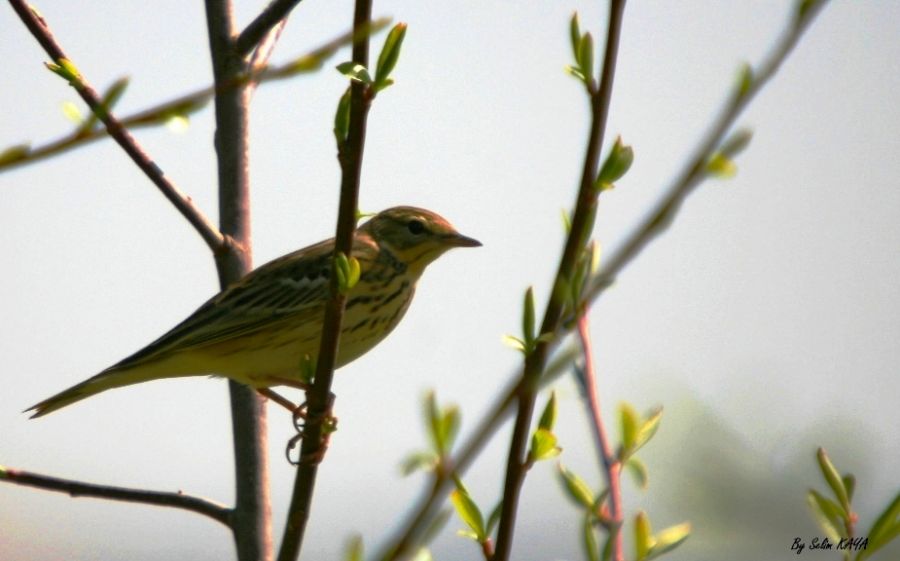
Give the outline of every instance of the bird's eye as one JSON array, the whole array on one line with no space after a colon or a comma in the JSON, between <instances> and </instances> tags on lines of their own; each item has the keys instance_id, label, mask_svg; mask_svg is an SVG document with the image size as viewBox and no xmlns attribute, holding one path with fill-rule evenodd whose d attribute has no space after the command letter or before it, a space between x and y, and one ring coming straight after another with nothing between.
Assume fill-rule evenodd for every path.
<instances>
[{"instance_id":1,"label":"bird's eye","mask_svg":"<svg viewBox=\"0 0 900 561\"><path fill-rule=\"evenodd\" d=\"M425 232L425 226L419 219L413 219L408 222L407 227L410 233L417 235L421 234Z\"/></svg>"}]
</instances>

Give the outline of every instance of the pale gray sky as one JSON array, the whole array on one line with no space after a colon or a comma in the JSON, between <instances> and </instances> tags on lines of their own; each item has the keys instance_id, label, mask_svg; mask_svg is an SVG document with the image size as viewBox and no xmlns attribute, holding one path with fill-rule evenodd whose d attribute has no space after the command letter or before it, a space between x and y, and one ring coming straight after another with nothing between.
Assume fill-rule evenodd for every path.
<instances>
[{"instance_id":1,"label":"pale gray sky","mask_svg":"<svg viewBox=\"0 0 900 561\"><path fill-rule=\"evenodd\" d=\"M644 253L595 307L591 321L607 412L624 399L643 411L659 403L667 407L659 435L642 455L650 469L650 489L626 493L627 512L646 507L656 529L691 519L696 532L674 559L789 559L792 537L817 535L803 503L808 486L824 487L815 468L814 446L825 446L841 469L855 472L862 533L898 489L900 367L900 188L900 108L900 4L842 0L827 8L779 74L739 122L756 132L733 180L708 182L688 201L674 227ZM560 210L573 202L588 119L586 102L577 82L561 70L570 61L567 24L572 10L579 9L583 27L603 36L605 2L376 2L374 13L410 23L394 86L377 99L371 114L361 199L363 211L410 203L437 211L485 244L482 249L452 252L429 269L405 322L376 350L338 373L335 389L340 426L320 474L305 559L337 559L345 538L361 531L370 552L395 527L424 480L399 476L399 460L426 442L420 421L421 396L432 387L441 401L459 403L468 430L520 359L500 338L518 330L522 291L532 284L543 305L562 241ZM69 478L199 494L228 503L232 498L230 432L225 383L206 379L162 381L107 393L35 422L20 410L115 363L178 322L217 290L213 262L201 240L113 143L105 141L35 166L0 174L0 258L7 270L0 278L0 379L0 464ZM602 201L595 237L608 249L616 246L668 184L732 85L741 61L759 62L786 22L789 1L632 2L627 8L607 141L619 134L636 150L634 169ZM254 251L257 264L332 234L339 176L331 131L333 111L345 82L330 66L319 74L260 88L253 113ZM101 87L126 74L133 79L118 111L125 114L208 83L210 77L202 3L177 1L100 3L44 0L38 6L83 74ZM194 515L0 485L0 559L229 559L234 549L226 530ZM0 57L5 63L0 145L51 140L69 130L60 104L77 96L41 64L47 58L8 7L0 8ZM561 494L550 462L536 466L526 481L515 556L520 559L581 559L579 517ZM210 110L203 111L183 135L162 128L136 134L163 169L213 217L216 209ZM348 28L351 1L302 3L277 47L274 62L289 60ZM559 382L561 460L595 485L600 481L579 395L569 379ZM270 415L276 537L280 534L293 474L281 455L291 422L275 408ZM501 433L465 479L486 510L499 498L506 444ZM453 534L463 524L454 518L434 546L436 559L479 559L476 547ZM263 3L241 2L242 22Z\"/></svg>"}]
</instances>

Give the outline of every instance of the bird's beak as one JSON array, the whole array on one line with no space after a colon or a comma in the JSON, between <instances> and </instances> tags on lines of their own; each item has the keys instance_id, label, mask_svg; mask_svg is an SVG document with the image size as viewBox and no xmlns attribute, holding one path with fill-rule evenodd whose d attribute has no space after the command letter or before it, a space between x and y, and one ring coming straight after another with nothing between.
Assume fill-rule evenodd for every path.
<instances>
[{"instance_id":1,"label":"bird's beak","mask_svg":"<svg viewBox=\"0 0 900 561\"><path fill-rule=\"evenodd\" d=\"M451 247L479 247L483 244L477 240L458 233L454 233L446 236L445 239L446 243Z\"/></svg>"}]
</instances>

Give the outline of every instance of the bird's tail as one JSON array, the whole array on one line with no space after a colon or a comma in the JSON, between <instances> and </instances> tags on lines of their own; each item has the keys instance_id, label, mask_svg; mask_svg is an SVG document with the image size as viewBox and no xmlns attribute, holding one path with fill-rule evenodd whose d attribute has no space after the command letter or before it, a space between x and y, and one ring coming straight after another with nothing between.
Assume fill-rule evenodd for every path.
<instances>
[{"instance_id":1,"label":"bird's tail","mask_svg":"<svg viewBox=\"0 0 900 561\"><path fill-rule=\"evenodd\" d=\"M37 418L48 414L84 399L108 390L162 378L174 377L185 374L161 374L156 368L147 368L145 364L129 368L120 368L112 367L95 376L65 390L28 408L25 412L34 412L30 418Z\"/></svg>"}]
</instances>

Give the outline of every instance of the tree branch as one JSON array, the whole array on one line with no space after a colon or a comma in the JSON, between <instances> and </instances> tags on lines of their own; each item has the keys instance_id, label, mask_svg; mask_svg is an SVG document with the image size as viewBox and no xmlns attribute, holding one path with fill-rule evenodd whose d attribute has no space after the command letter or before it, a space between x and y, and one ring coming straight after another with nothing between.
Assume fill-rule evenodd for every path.
<instances>
[{"instance_id":1,"label":"tree branch","mask_svg":"<svg viewBox=\"0 0 900 561\"><path fill-rule=\"evenodd\" d=\"M93 484L47 476L30 472L0 467L0 481L6 481L19 485L66 493L73 497L89 497L170 507L194 512L211 518L230 528L232 524L231 517L231 510L219 503L204 498L177 493L160 492Z\"/></svg>"},{"instance_id":2,"label":"tree branch","mask_svg":"<svg viewBox=\"0 0 900 561\"><path fill-rule=\"evenodd\" d=\"M287 18L290 12L299 4L301 0L273 0L241 33L235 41L235 52L240 56L245 56L255 49L263 40L269 32Z\"/></svg>"},{"instance_id":3,"label":"tree branch","mask_svg":"<svg viewBox=\"0 0 900 561\"><path fill-rule=\"evenodd\" d=\"M376 558L387 561L405 558L410 554L423 532L431 522L443 499L452 487L448 477L437 476L435 480L423 493L417 506L411 511L396 538L387 545ZM454 460L450 462L451 470L463 473L503 423L509 413L516 394L517 385L506 389L485 414L470 438L460 449ZM796 45L799 39L828 1L818 0L809 4L809 8L795 20L778 41L773 52L761 65L754 82L745 97L745 104L768 82ZM643 223L626 240L622 247L593 278L587 292L586 303L593 303L614 282L618 273L640 254L653 236L653 222L649 220ZM726 111L713 121L709 137L700 142L688 168L692 170L697 161L705 163L722 140L724 134L734 123L741 111ZM576 326L573 318L568 318L557 332L556 343ZM673 185L672 192L679 193L680 199L687 195L683 186L688 176L682 173ZM678 206L668 201L672 198L668 195L656 206L657 211L650 216L659 215L659 208ZM545 382L550 371L549 367L540 382Z\"/></svg>"},{"instance_id":4,"label":"tree branch","mask_svg":"<svg viewBox=\"0 0 900 561\"><path fill-rule=\"evenodd\" d=\"M590 235L599 192L595 185L612 91L625 0L611 0L606 46L599 88L594 91L592 78L590 82L592 120L579 191L568 238L557 272L553 289L539 333L557 333L560 327L566 295L564 287L573 276L574 266ZM542 342L527 356L518 391L518 409L509 451L500 518L497 532L495 561L507 561L510 556L520 493L528 469L525 456L536 395L549 351L549 343Z\"/></svg>"},{"instance_id":5,"label":"tree branch","mask_svg":"<svg viewBox=\"0 0 900 561\"><path fill-rule=\"evenodd\" d=\"M293 561L299 557L309 516L318 466L325 452L325 439L323 423L331 409L331 388L346 298L338 289L337 274L331 273L331 297L326 304L319 350L316 361L316 370L312 387L307 393L308 419L304 432L297 471L278 561ZM338 145L338 157L342 173L339 213L335 237L334 258L340 253L351 257L357 215L358 197L369 107L374 93L370 85L355 81L351 83L350 115L347 138ZM370 27L372 0L356 0L353 23L354 37L352 58L355 63L368 67L369 34L364 31Z\"/></svg>"},{"instance_id":6,"label":"tree branch","mask_svg":"<svg viewBox=\"0 0 900 561\"><path fill-rule=\"evenodd\" d=\"M352 42L353 32L348 31L324 43L315 49L284 64L272 67L263 65L267 55L260 52L260 58L251 60L250 75L242 75L233 81L199 89L166 101L119 119L119 125L128 129L162 124L171 116L191 113L202 108L210 98L229 89L241 87L251 81L254 85L265 82L280 80L315 71L340 48ZM0 154L0 172L11 168L36 162L51 156L106 137L109 131L104 127L86 129L78 128L70 134L34 148L25 144L8 148ZM373 22L369 33L378 32L389 24L389 18L381 18Z\"/></svg>"},{"instance_id":7,"label":"tree branch","mask_svg":"<svg viewBox=\"0 0 900 561\"><path fill-rule=\"evenodd\" d=\"M604 473L609 491L609 517L615 532L613 536L612 559L616 561L625 561L622 534L623 512L620 480L621 464L614 454L606 430L602 417L598 386L594 368L594 363L587 312L577 320L577 333L582 346L584 363L584 384L588 399L592 423L591 427L593 432L598 453L601 459L601 468Z\"/></svg>"},{"instance_id":8,"label":"tree branch","mask_svg":"<svg viewBox=\"0 0 900 561\"><path fill-rule=\"evenodd\" d=\"M164 172L149 156L131 135L103 104L102 99L82 75L70 81L72 86L93 112L104 124L109 133L137 165L196 230L215 254L221 251L227 243L222 234L193 202L191 198L185 194L166 178ZM11 5L30 32L38 41L56 65L64 66L69 59L55 40L44 19L40 16L23 0L9 0Z\"/></svg>"},{"instance_id":9,"label":"tree branch","mask_svg":"<svg viewBox=\"0 0 900 561\"><path fill-rule=\"evenodd\" d=\"M221 285L223 289L243 276L252 269L249 158L249 111L250 89L245 80L242 86L218 88L222 84L240 84L246 74L246 62L234 53L234 18L232 0L206 0L206 14L214 81L217 86L215 101L215 146L217 153L219 192L219 214L222 231L235 241L215 257ZM230 380L229 385L234 453L236 496L233 518L233 532L239 561L265 561L271 559L273 554L267 446L267 419L264 399L251 388Z\"/></svg>"}]
</instances>

